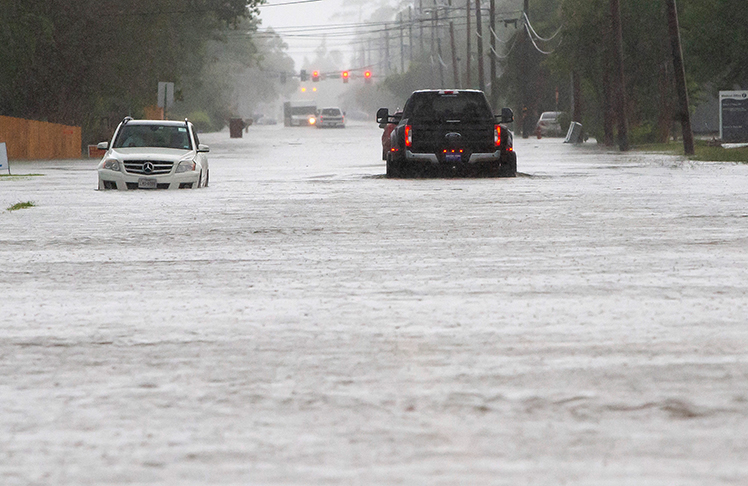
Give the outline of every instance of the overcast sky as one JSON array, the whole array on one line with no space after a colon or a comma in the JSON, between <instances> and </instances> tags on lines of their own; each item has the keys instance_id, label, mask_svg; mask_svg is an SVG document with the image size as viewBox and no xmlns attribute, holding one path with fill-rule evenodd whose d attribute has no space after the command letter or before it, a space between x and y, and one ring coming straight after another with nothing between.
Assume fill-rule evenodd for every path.
<instances>
[{"instance_id":1,"label":"overcast sky","mask_svg":"<svg viewBox=\"0 0 748 486\"><path fill-rule=\"evenodd\" d=\"M321 43L324 30L301 32L297 29L324 26L334 24L357 22L367 20L367 16L375 5L386 2L358 0L269 0L260 9L261 28L271 27L278 32L289 46L288 54L295 59L297 66L301 64L305 56L311 59L314 55L314 51ZM345 39L328 38L327 42L328 50L339 49L348 57L350 50Z\"/></svg>"}]
</instances>

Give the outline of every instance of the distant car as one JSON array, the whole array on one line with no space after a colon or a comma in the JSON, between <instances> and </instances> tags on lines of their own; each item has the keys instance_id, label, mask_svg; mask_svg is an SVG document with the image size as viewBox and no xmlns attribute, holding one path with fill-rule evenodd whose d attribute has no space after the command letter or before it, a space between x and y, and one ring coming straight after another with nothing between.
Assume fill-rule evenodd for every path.
<instances>
[{"instance_id":1,"label":"distant car","mask_svg":"<svg viewBox=\"0 0 748 486\"><path fill-rule=\"evenodd\" d=\"M343 112L339 108L333 107L321 109L317 117L316 126L319 128L325 128L329 127L336 128L345 128L345 117Z\"/></svg>"},{"instance_id":2,"label":"distant car","mask_svg":"<svg viewBox=\"0 0 748 486\"><path fill-rule=\"evenodd\" d=\"M564 123L565 119L567 116L565 112L543 112L537 122L535 132L537 136L563 136L565 133L563 125L565 124L568 129L568 122Z\"/></svg>"},{"instance_id":3,"label":"distant car","mask_svg":"<svg viewBox=\"0 0 748 486\"><path fill-rule=\"evenodd\" d=\"M98 149L107 150L98 166L98 190L116 189L120 190L137 189L179 189L205 187L209 181L208 146L200 144L193 124L188 121L136 120L127 117L118 126L111 141L98 143Z\"/></svg>"}]
</instances>

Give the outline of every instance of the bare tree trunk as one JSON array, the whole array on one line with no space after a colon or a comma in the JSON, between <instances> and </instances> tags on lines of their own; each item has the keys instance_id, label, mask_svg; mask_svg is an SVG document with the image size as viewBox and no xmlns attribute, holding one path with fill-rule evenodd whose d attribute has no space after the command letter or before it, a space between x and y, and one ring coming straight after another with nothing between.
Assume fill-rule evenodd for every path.
<instances>
[{"instance_id":1,"label":"bare tree trunk","mask_svg":"<svg viewBox=\"0 0 748 486\"><path fill-rule=\"evenodd\" d=\"M658 122L657 139L659 143L666 143L670 140L672 121L672 113L670 99L670 83L671 81L667 67L667 63L660 66L659 84L660 100L660 110Z\"/></svg>"},{"instance_id":2,"label":"bare tree trunk","mask_svg":"<svg viewBox=\"0 0 748 486\"><path fill-rule=\"evenodd\" d=\"M573 99L572 114L572 120L581 123L582 121L582 112L583 108L581 86L581 82L579 74L577 71L572 71L572 95Z\"/></svg>"},{"instance_id":3,"label":"bare tree trunk","mask_svg":"<svg viewBox=\"0 0 748 486\"><path fill-rule=\"evenodd\" d=\"M603 142L605 146L611 147L615 144L614 129L615 111L613 105L613 89L609 71L606 66L603 70L603 77L602 81L603 85L603 121L604 137Z\"/></svg>"},{"instance_id":4,"label":"bare tree trunk","mask_svg":"<svg viewBox=\"0 0 748 486\"><path fill-rule=\"evenodd\" d=\"M614 104L615 104L618 122L618 144L621 151L629 151L628 128L628 123L626 113L626 92L625 75L623 61L623 51L622 30L619 0L610 0L613 51L616 69L615 70L615 76L616 80L615 85Z\"/></svg>"}]
</instances>

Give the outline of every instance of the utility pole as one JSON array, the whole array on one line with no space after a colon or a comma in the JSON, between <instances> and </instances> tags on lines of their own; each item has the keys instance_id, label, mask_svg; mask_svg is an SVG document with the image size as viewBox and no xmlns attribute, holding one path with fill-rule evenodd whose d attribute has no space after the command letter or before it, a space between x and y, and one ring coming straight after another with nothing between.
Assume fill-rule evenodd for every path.
<instances>
[{"instance_id":1,"label":"utility pole","mask_svg":"<svg viewBox=\"0 0 748 486\"><path fill-rule=\"evenodd\" d=\"M457 59L454 30L454 24L451 18L451 12L452 0L449 0L448 4L450 8L450 21L449 25L450 29L450 38L451 46L452 62L454 82L454 87L460 89L459 72L459 67Z\"/></svg>"},{"instance_id":2,"label":"utility pole","mask_svg":"<svg viewBox=\"0 0 748 486\"><path fill-rule=\"evenodd\" d=\"M471 16L471 0L466 0L466 12L467 10L466 27L467 34L466 43L466 88L472 88L471 73Z\"/></svg>"},{"instance_id":3,"label":"utility pole","mask_svg":"<svg viewBox=\"0 0 748 486\"><path fill-rule=\"evenodd\" d=\"M419 14L418 16L420 32L419 40L420 44L420 56L423 57L424 49L424 42L423 40L424 36L424 32L423 11L423 0L419 0Z\"/></svg>"},{"instance_id":4,"label":"utility pole","mask_svg":"<svg viewBox=\"0 0 748 486\"><path fill-rule=\"evenodd\" d=\"M440 83L440 87L445 87L444 76L444 64L442 56L442 49L441 38L439 30L439 23L437 0L434 0L434 13L436 33L437 51L439 67Z\"/></svg>"},{"instance_id":5,"label":"utility pole","mask_svg":"<svg viewBox=\"0 0 748 486\"><path fill-rule=\"evenodd\" d=\"M527 24L529 21L529 0L524 0L523 10L525 18L522 23L524 27L524 32L519 33L521 44L521 68L520 70L522 79L520 82L521 100L522 104L520 117L522 134L522 138L529 138L530 130L529 123L530 125L529 94L529 62L530 34Z\"/></svg>"},{"instance_id":6,"label":"utility pole","mask_svg":"<svg viewBox=\"0 0 748 486\"><path fill-rule=\"evenodd\" d=\"M665 0L667 10L669 29L673 60L675 78L679 101L679 117L681 121L684 149L685 155L691 155L695 154L693 135L690 118L688 94L685 79L685 70L683 60L678 18L676 4L676 0Z\"/></svg>"},{"instance_id":7,"label":"utility pole","mask_svg":"<svg viewBox=\"0 0 748 486\"><path fill-rule=\"evenodd\" d=\"M495 21L495 0L490 0L490 7L489 11L490 15L489 23L490 31L490 77L491 86L490 99L491 106L495 111L498 101L497 79L496 64L496 37L495 28L496 30Z\"/></svg>"},{"instance_id":8,"label":"utility pole","mask_svg":"<svg viewBox=\"0 0 748 486\"><path fill-rule=\"evenodd\" d=\"M408 28L409 32L409 63L412 64L413 60L413 28L412 30L413 24L413 8L409 5L408 9L409 15L409 24Z\"/></svg>"},{"instance_id":9,"label":"utility pole","mask_svg":"<svg viewBox=\"0 0 748 486\"><path fill-rule=\"evenodd\" d=\"M480 91L485 91L484 70L483 47L482 25L481 16L481 7L480 0L476 0L476 20L477 42L478 68L478 74L479 79L478 81Z\"/></svg>"},{"instance_id":10,"label":"utility pole","mask_svg":"<svg viewBox=\"0 0 748 486\"><path fill-rule=\"evenodd\" d=\"M404 35L403 16L402 11L399 15L400 31L400 56L401 74L405 72L405 63L404 40Z\"/></svg>"},{"instance_id":11,"label":"utility pole","mask_svg":"<svg viewBox=\"0 0 748 486\"><path fill-rule=\"evenodd\" d=\"M629 151L628 130L628 126L626 114L626 96L625 75L623 61L623 40L619 0L610 0L612 35L614 51L615 67L615 76L616 80L615 85L615 105L617 113L618 123L618 141L620 151Z\"/></svg>"},{"instance_id":12,"label":"utility pole","mask_svg":"<svg viewBox=\"0 0 748 486\"><path fill-rule=\"evenodd\" d=\"M385 54L385 74L388 75L390 74L391 65L390 64L390 48L389 31L388 24L384 23L384 33L385 51L384 56Z\"/></svg>"}]
</instances>

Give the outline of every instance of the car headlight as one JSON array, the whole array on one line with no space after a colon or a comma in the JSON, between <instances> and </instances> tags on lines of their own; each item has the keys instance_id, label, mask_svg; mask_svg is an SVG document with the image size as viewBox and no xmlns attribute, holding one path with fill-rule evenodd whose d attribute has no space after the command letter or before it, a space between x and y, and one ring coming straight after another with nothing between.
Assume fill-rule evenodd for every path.
<instances>
[{"instance_id":1,"label":"car headlight","mask_svg":"<svg viewBox=\"0 0 748 486\"><path fill-rule=\"evenodd\" d=\"M109 159L105 159L100 165L100 169L101 168L114 171L120 171L120 164L118 160L113 158L107 158Z\"/></svg>"},{"instance_id":2,"label":"car headlight","mask_svg":"<svg viewBox=\"0 0 748 486\"><path fill-rule=\"evenodd\" d=\"M176 170L176 173L181 173L191 171L195 171L196 167L196 164L194 160L184 160L179 163Z\"/></svg>"}]
</instances>

